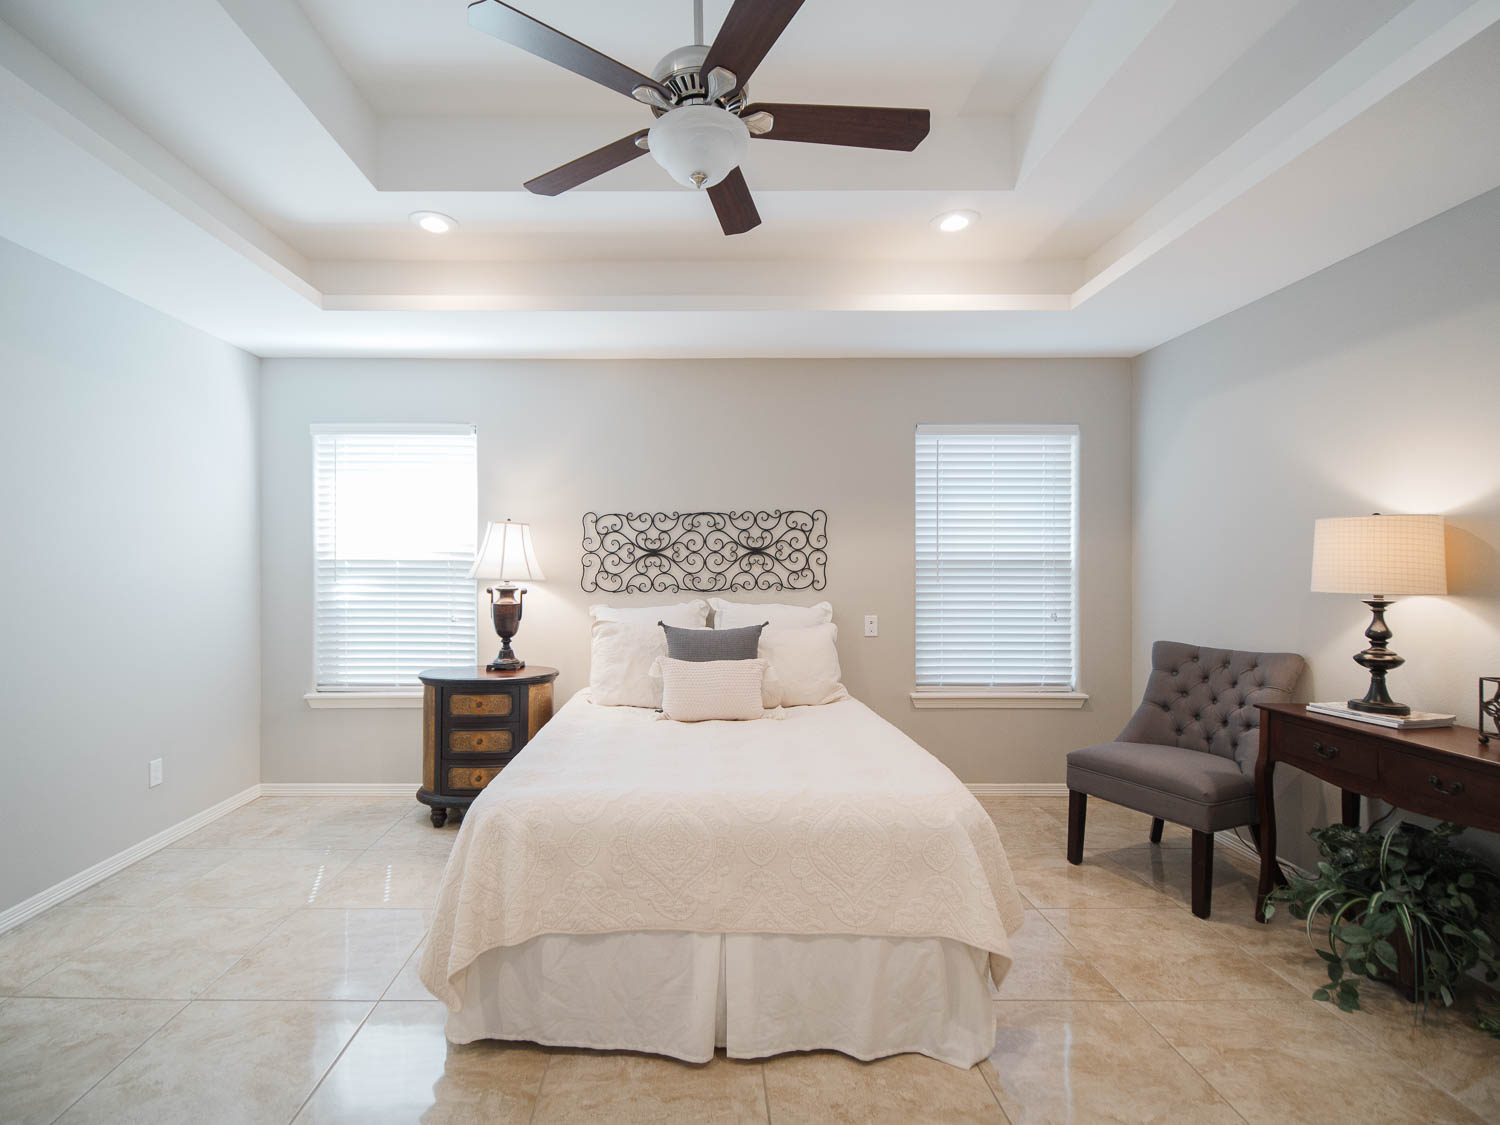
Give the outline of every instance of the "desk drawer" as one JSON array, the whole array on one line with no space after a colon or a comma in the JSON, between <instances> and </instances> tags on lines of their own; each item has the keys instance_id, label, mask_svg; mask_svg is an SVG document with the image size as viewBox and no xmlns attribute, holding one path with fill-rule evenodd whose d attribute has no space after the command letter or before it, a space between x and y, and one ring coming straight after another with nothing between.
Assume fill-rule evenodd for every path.
<instances>
[{"instance_id":1,"label":"desk drawer","mask_svg":"<svg viewBox=\"0 0 1500 1125\"><path fill-rule=\"evenodd\" d=\"M484 754L507 753L513 750L515 745L515 731L508 729L452 729L448 735L448 749L451 754Z\"/></svg>"},{"instance_id":2,"label":"desk drawer","mask_svg":"<svg viewBox=\"0 0 1500 1125\"><path fill-rule=\"evenodd\" d=\"M507 692L489 692L477 693L451 692L448 696L448 714L457 717L505 717L511 715L515 708L514 694Z\"/></svg>"},{"instance_id":3,"label":"desk drawer","mask_svg":"<svg viewBox=\"0 0 1500 1125\"><path fill-rule=\"evenodd\" d=\"M1374 781L1379 775L1379 749L1377 745L1349 732L1317 730L1289 721L1274 719L1278 726L1277 757L1293 763L1305 763L1321 770L1331 770Z\"/></svg>"},{"instance_id":4,"label":"desk drawer","mask_svg":"<svg viewBox=\"0 0 1500 1125\"><path fill-rule=\"evenodd\" d=\"M447 772L447 788L450 793L457 794L480 791L504 769L503 765L450 767Z\"/></svg>"},{"instance_id":5,"label":"desk drawer","mask_svg":"<svg viewBox=\"0 0 1500 1125\"><path fill-rule=\"evenodd\" d=\"M1391 750L1382 758L1383 795L1396 806L1468 825L1477 821L1482 826L1495 821L1495 809L1500 806L1500 779L1490 775L1494 771L1477 771L1463 764L1451 765Z\"/></svg>"}]
</instances>

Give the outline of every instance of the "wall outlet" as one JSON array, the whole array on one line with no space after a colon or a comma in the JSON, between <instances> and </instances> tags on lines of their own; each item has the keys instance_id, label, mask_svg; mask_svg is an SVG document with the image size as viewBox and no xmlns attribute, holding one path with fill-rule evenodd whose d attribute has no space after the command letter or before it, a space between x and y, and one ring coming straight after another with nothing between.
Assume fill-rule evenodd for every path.
<instances>
[{"instance_id":1,"label":"wall outlet","mask_svg":"<svg viewBox=\"0 0 1500 1125\"><path fill-rule=\"evenodd\" d=\"M150 761L149 766L149 783L148 787L155 787L161 785L163 781L163 759L158 758Z\"/></svg>"},{"instance_id":2,"label":"wall outlet","mask_svg":"<svg viewBox=\"0 0 1500 1125\"><path fill-rule=\"evenodd\" d=\"M864 637L878 637L878 616L872 614L864 616Z\"/></svg>"}]
</instances>

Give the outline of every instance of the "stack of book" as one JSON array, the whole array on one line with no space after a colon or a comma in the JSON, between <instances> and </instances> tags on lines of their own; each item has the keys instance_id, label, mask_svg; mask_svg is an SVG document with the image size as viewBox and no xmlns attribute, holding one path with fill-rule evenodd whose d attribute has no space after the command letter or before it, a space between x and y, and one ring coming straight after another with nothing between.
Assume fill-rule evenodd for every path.
<instances>
[{"instance_id":1,"label":"stack of book","mask_svg":"<svg viewBox=\"0 0 1500 1125\"><path fill-rule=\"evenodd\" d=\"M1419 729L1452 726L1456 719L1456 715L1414 711L1408 715L1391 715L1360 711L1338 702L1314 702L1306 705L1309 712L1397 729Z\"/></svg>"}]
</instances>

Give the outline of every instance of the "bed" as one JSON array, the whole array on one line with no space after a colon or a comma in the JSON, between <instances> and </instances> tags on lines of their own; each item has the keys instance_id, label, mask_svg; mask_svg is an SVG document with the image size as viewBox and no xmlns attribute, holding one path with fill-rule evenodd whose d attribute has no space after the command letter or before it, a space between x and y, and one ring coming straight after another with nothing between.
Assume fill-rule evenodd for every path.
<instances>
[{"instance_id":1,"label":"bed","mask_svg":"<svg viewBox=\"0 0 1500 1125\"><path fill-rule=\"evenodd\" d=\"M1011 965L1008 937L1022 922L1022 908L997 831L977 801L940 762L857 700L784 709L758 721L683 723L662 720L648 708L596 706L586 690L575 696L471 806L444 873L420 970L423 983L447 1005L449 1040L518 1039L553 1045L646 1051L702 1063L721 1045L734 1058L827 1047L864 1059L912 1050L965 1067L987 1056L994 1043L993 988Z\"/></svg>"}]
</instances>

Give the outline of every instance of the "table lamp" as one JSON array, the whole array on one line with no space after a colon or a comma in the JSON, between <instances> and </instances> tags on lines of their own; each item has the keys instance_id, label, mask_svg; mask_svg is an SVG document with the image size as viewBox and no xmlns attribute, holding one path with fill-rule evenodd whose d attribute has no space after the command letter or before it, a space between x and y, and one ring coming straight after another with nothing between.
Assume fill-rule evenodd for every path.
<instances>
[{"instance_id":1,"label":"table lamp","mask_svg":"<svg viewBox=\"0 0 1500 1125\"><path fill-rule=\"evenodd\" d=\"M518 582L545 580L535 554L529 524L508 521L487 523L482 542L468 576L472 578L497 579L496 586L486 587L491 599L494 628L501 639L501 648L495 660L486 666L488 671L515 671L525 667L525 662L515 657L510 641L517 632L522 618L524 589Z\"/></svg>"},{"instance_id":2,"label":"table lamp","mask_svg":"<svg viewBox=\"0 0 1500 1125\"><path fill-rule=\"evenodd\" d=\"M1377 714L1404 716L1410 714L1410 706L1392 701L1385 686L1386 675L1405 661L1387 647L1392 635L1383 618L1392 594L1417 595L1447 594L1443 517L1436 515L1376 515L1320 519L1315 522L1311 590L1317 592L1370 595L1364 602L1372 610L1373 621L1364 634L1371 646L1352 658L1370 672L1370 686L1363 699L1347 701L1350 709Z\"/></svg>"}]
</instances>

